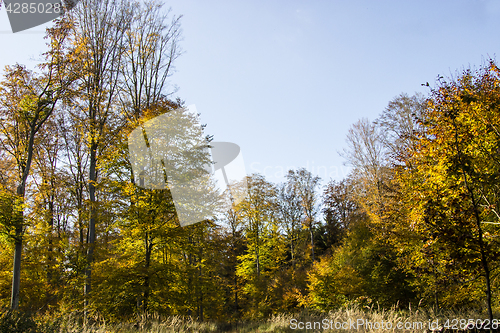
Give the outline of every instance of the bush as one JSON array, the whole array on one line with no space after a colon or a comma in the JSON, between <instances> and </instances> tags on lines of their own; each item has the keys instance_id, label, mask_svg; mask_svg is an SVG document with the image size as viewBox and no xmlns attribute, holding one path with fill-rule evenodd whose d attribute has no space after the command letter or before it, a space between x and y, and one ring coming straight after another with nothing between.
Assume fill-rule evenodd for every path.
<instances>
[{"instance_id":1,"label":"bush","mask_svg":"<svg viewBox=\"0 0 500 333\"><path fill-rule=\"evenodd\" d=\"M17 311L5 310L0 310L0 333L37 333L37 325L34 319L30 314Z\"/></svg>"}]
</instances>

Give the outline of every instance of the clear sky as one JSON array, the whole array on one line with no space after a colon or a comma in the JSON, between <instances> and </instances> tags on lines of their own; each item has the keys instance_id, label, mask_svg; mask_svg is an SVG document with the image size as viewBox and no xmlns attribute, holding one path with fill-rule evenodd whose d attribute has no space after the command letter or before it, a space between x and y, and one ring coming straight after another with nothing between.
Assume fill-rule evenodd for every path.
<instances>
[{"instance_id":1,"label":"clear sky","mask_svg":"<svg viewBox=\"0 0 500 333\"><path fill-rule=\"evenodd\" d=\"M349 171L339 153L345 146L345 137L350 125L363 116L374 120L392 98L403 92L410 94L429 91L420 84L428 82L433 85L438 74L446 76L466 67L479 65L490 57L495 58L500 52L500 1L458 1L454 0L424 1L394 1L260 0L236 1L168 0L167 4L177 16L182 14L183 41L181 46L185 52L179 59L171 83L179 86L176 96L197 107L208 134L213 134L216 141L228 141L240 144L248 173L259 172L276 183L289 167L305 167L325 180L343 178ZM17 62L26 63L44 50L44 27L37 27L22 33L11 34L5 11L0 11L1 67Z\"/></svg>"}]
</instances>

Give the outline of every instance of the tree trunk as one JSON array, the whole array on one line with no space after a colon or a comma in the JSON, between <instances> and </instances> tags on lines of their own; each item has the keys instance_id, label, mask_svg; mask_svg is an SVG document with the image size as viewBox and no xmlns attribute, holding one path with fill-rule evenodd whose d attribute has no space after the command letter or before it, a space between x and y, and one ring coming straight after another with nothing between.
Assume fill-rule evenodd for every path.
<instances>
[{"instance_id":1,"label":"tree trunk","mask_svg":"<svg viewBox=\"0 0 500 333\"><path fill-rule=\"evenodd\" d=\"M85 301L85 315L87 315L87 308L89 304L89 299L91 291L91 279L92 271L91 266L94 258L95 232L95 227L97 211L96 203L95 190L95 186L97 179L96 163L97 151L97 144L93 143L91 147L90 158L89 183L90 212L90 215L87 244L88 242L87 259L87 265L85 273L86 279L84 291Z\"/></svg>"},{"instance_id":2,"label":"tree trunk","mask_svg":"<svg viewBox=\"0 0 500 333\"><path fill-rule=\"evenodd\" d=\"M314 242L313 231L312 226L313 228L312 220L310 223L309 231L310 229L311 246L312 261L314 262L315 260Z\"/></svg>"},{"instance_id":3,"label":"tree trunk","mask_svg":"<svg viewBox=\"0 0 500 333\"><path fill-rule=\"evenodd\" d=\"M259 260L260 260L259 256L259 252L258 245L255 250L256 258L256 266L257 276L260 276L260 264Z\"/></svg>"},{"instance_id":4,"label":"tree trunk","mask_svg":"<svg viewBox=\"0 0 500 333\"><path fill-rule=\"evenodd\" d=\"M12 287L11 300L10 309L14 310L18 309L19 305L20 289L20 278L21 264L22 242L22 226L16 227L15 249L14 253L13 274ZM23 219L21 211L21 220Z\"/></svg>"},{"instance_id":5,"label":"tree trunk","mask_svg":"<svg viewBox=\"0 0 500 333\"><path fill-rule=\"evenodd\" d=\"M295 270L296 263L295 252L294 240L295 238L295 222L292 221L291 226L291 234L290 247L291 257L292 269Z\"/></svg>"},{"instance_id":6,"label":"tree trunk","mask_svg":"<svg viewBox=\"0 0 500 333\"><path fill-rule=\"evenodd\" d=\"M29 173L32 161L33 154L34 140L36 129L36 124L39 116L35 116L34 120L30 125L30 133L27 150L27 157L25 165L22 169L23 173L22 174L20 183L17 188L17 196L19 201L16 203L21 206L16 208L16 227L15 246L13 264L13 275L11 297L11 302L10 306L13 311L19 308L20 290L21 261L22 253L22 243L24 219L23 210L26 183Z\"/></svg>"},{"instance_id":7,"label":"tree trunk","mask_svg":"<svg viewBox=\"0 0 500 333\"><path fill-rule=\"evenodd\" d=\"M232 208L231 209L231 217L232 221L231 225L232 237L232 250L233 258L235 259L234 270L233 275L234 273L234 309L236 314L238 315L239 308L238 301L238 281L236 269L237 257L236 238L237 234L236 225L236 217Z\"/></svg>"},{"instance_id":8,"label":"tree trunk","mask_svg":"<svg viewBox=\"0 0 500 333\"><path fill-rule=\"evenodd\" d=\"M200 321L203 321L204 319L203 294L203 290L202 285L203 281L202 276L202 265L201 267L202 259L202 250L200 246L199 261L199 278L198 285L199 295L198 299L199 305L199 312L198 316Z\"/></svg>"},{"instance_id":9,"label":"tree trunk","mask_svg":"<svg viewBox=\"0 0 500 333\"><path fill-rule=\"evenodd\" d=\"M432 259L432 264L434 276L434 294L435 310L436 312L439 311L439 304L438 287L438 283L437 281L438 277L435 266L434 262Z\"/></svg>"},{"instance_id":10,"label":"tree trunk","mask_svg":"<svg viewBox=\"0 0 500 333\"><path fill-rule=\"evenodd\" d=\"M53 279L52 268L54 267L53 246L53 236L54 218L55 194L55 183L54 174L51 174L49 180L50 188L49 192L47 196L48 198L47 202L48 208L47 224L49 228L48 235L47 234L48 240L47 271L47 281L50 287L52 284L52 277ZM55 172L55 167L52 163L51 168L51 172ZM51 291L49 291L49 299L51 295Z\"/></svg>"},{"instance_id":11,"label":"tree trunk","mask_svg":"<svg viewBox=\"0 0 500 333\"><path fill-rule=\"evenodd\" d=\"M457 152L462 172L465 187L468 192L470 196L473 208L474 216L476 222L476 226L478 234L478 240L481 258L481 263L485 278L486 290L486 299L489 318L490 322L494 321L493 320L493 316L491 302L491 290L490 271L487 259L485 246L483 238L483 233L481 225L481 220L479 214L479 210L478 205L476 201L473 189L470 185L468 180L467 173L464 166L465 164L462 159L462 151L459 146L458 133L458 129L454 120L453 123L455 130L455 140ZM491 328L489 332L492 332Z\"/></svg>"},{"instance_id":12,"label":"tree trunk","mask_svg":"<svg viewBox=\"0 0 500 333\"><path fill-rule=\"evenodd\" d=\"M55 265L54 264L54 258L53 251L54 253L53 242L53 238L54 216L54 204L55 198L54 191L55 193L54 183L51 179L51 192L49 195L49 203L48 201L49 209L49 215L47 221L48 227L49 225L49 230L47 235L48 239L48 243L47 268L46 276L49 289L47 292L47 304L55 298L53 294L53 273Z\"/></svg>"},{"instance_id":13,"label":"tree trunk","mask_svg":"<svg viewBox=\"0 0 500 333\"><path fill-rule=\"evenodd\" d=\"M145 274L143 284L143 296L142 309L145 314L146 312L148 307L148 303L150 284L150 273L149 275L151 257L152 247L151 238L150 240L149 234L150 233L146 232L145 237Z\"/></svg>"},{"instance_id":14,"label":"tree trunk","mask_svg":"<svg viewBox=\"0 0 500 333\"><path fill-rule=\"evenodd\" d=\"M487 259L484 241L483 240L483 234L481 226L481 221L479 215L478 208L472 191L469 187L466 180L466 185L470 193L471 197L476 221L476 225L478 232L478 239L480 250L481 259L481 263L483 270L485 278L486 290L486 297L488 313L490 322L493 322L493 317L491 301L491 290L490 271Z\"/></svg>"}]
</instances>

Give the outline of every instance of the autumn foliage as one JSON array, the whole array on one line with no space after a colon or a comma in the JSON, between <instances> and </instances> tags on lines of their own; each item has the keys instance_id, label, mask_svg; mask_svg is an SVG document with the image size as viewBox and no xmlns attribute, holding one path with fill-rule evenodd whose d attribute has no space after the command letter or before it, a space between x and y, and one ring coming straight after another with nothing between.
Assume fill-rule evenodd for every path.
<instances>
[{"instance_id":1,"label":"autumn foliage","mask_svg":"<svg viewBox=\"0 0 500 333\"><path fill-rule=\"evenodd\" d=\"M182 100L170 100L167 81L174 61L179 55L179 17L171 18L155 0L147 3L85 0L75 14L63 17L47 33L48 51L39 67L32 71L19 64L6 67L0 89L0 307L49 315L53 313L76 313L80 319L97 318L117 322L151 314L224 322L236 322L249 319L260 320L301 311L324 312L346 308L365 309L406 309L416 305L437 311L444 309L473 308L491 319L500 308L498 301L500 252L500 70L493 59L476 70L468 69L449 79L439 78L426 96L401 94L393 99L374 122L362 118L349 129L344 156L353 169L349 176L341 180L329 180L322 188L320 179L305 169L290 170L281 184L273 184L257 173L232 188L248 193L242 201L234 204L225 193L219 198L223 209L205 221L181 228L169 189L146 189L137 184L129 158L127 138L131 131L152 118L184 107ZM191 126L200 126L196 117L186 118ZM18 298L12 285L20 287Z\"/></svg>"}]
</instances>

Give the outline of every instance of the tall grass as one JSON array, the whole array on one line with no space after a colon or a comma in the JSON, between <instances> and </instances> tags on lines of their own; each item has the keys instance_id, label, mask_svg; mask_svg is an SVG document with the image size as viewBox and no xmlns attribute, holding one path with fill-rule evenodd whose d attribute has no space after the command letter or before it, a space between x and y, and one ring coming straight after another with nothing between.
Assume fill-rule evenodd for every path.
<instances>
[{"instance_id":1,"label":"tall grass","mask_svg":"<svg viewBox=\"0 0 500 333\"><path fill-rule=\"evenodd\" d=\"M58 316L54 315L36 315L32 316L6 311L0 312L0 333L15 333L19 332L34 333L142 333L227 332L231 333L264 332L388 332L432 332L431 328L444 333L443 325L448 320L451 325L453 319L486 319L485 314L475 310L449 311L437 311L423 309L411 310L399 310L395 308L388 310L351 305L345 308L326 313L322 313L306 310L293 314L279 314L267 319L234 323L200 322L188 317L175 316L163 317L156 315L140 315L126 322L110 324L97 316L88 319L87 325L83 323L81 314L75 313ZM450 329L446 332L459 332L464 330L454 330ZM428 327L432 322L434 327Z\"/></svg>"}]
</instances>

